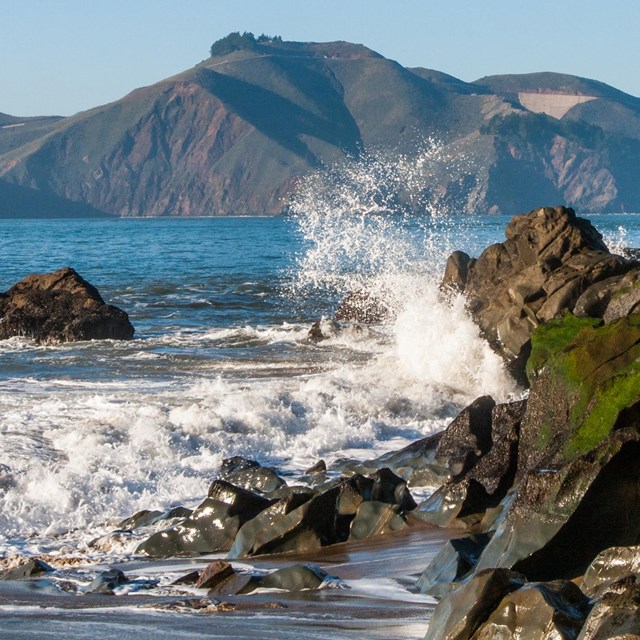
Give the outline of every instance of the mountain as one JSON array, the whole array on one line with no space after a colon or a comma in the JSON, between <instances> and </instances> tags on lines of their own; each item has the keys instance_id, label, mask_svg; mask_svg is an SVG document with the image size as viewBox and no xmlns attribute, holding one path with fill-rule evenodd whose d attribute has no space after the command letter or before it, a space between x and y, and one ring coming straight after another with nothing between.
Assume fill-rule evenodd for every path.
<instances>
[{"instance_id":1,"label":"mountain","mask_svg":"<svg viewBox=\"0 0 640 640\"><path fill-rule=\"evenodd\" d=\"M424 175L424 190L436 205L476 212L514 212L554 201L574 206L584 212L640 210L640 100L596 81L550 73L521 76L490 76L470 84L434 69L408 69L361 45L344 42L324 43L283 42L280 38L233 34L213 45L211 57L191 69L153 85L135 90L120 100L67 118L22 118L0 115L0 184L15 184L46 197L58 197L118 216L273 214L283 210L298 178L318 168L374 150L416 158L427 139L440 140L442 162Z\"/></svg>"}]
</instances>

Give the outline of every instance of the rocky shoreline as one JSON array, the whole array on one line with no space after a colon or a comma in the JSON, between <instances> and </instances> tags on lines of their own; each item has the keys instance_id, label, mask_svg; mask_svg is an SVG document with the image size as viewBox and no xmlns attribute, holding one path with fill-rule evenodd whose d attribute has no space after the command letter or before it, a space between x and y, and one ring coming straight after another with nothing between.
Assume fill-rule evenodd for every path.
<instances>
[{"instance_id":1,"label":"rocky shoreline","mask_svg":"<svg viewBox=\"0 0 640 640\"><path fill-rule=\"evenodd\" d=\"M176 578L175 586L188 585L199 594L186 609L216 608L217 598L239 597L261 588L294 592L340 584L341 576L304 562L265 572L246 569L246 558L319 556L332 545L395 538L413 530L457 532L429 562L415 558L412 590L439 599L425 638L453 640L499 638L631 638L640 636L640 313L640 261L610 253L597 230L570 209L556 206L517 216L506 227L506 241L487 248L476 260L458 251L449 258L441 288L443 296L465 295L472 316L496 351L503 356L514 376L530 389L526 399L498 405L488 395L474 400L442 432L370 461L342 460L328 468L321 460L295 481L244 457L225 460L207 495L194 510L179 507L165 513L148 510L126 517L111 535L94 540L94 549L135 548L135 556L159 559L217 554L226 557ZM340 308L339 321L375 321L381 313L369 295L356 293ZM125 584L141 580L108 570L74 592L108 594L126 592ZM22 580L57 573L46 563L31 560L31 564L6 569L2 580ZM309 340L319 341L342 326L326 320L313 326ZM435 489L426 500L416 501L412 489L428 486ZM56 339L76 339L56 327Z\"/></svg>"}]
</instances>

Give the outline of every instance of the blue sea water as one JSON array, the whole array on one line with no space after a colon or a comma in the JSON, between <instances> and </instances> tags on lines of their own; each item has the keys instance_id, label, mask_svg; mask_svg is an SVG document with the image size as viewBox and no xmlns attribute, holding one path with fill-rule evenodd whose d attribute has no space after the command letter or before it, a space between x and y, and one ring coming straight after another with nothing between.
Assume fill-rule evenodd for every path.
<instances>
[{"instance_id":1,"label":"blue sea water","mask_svg":"<svg viewBox=\"0 0 640 640\"><path fill-rule=\"evenodd\" d=\"M342 456L370 457L442 428L462 405L484 392L506 400L520 392L465 314L462 299L446 305L438 300L437 285L447 253L456 248L477 256L486 245L502 240L507 216L423 216L373 216L320 220L305 217L82 220L0 220L0 292L27 275L71 266L98 288L105 300L126 310L137 331L134 340L42 346L18 338L0 343L0 550L80 548L90 539L138 509L197 504L224 456L252 456L295 475L322 456L329 461ZM324 343L311 344L306 337L312 321L332 314L341 294L367 283L388 297L396 312L388 326L345 331ZM640 215L595 216L592 220L613 247L640 246Z\"/></svg>"}]
</instances>

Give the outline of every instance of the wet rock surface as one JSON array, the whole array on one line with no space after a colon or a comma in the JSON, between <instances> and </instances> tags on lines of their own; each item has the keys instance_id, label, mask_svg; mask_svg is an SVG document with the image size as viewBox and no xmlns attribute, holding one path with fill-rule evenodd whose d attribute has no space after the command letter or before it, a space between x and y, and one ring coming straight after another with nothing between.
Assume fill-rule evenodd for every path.
<instances>
[{"instance_id":1,"label":"wet rock surface","mask_svg":"<svg viewBox=\"0 0 640 640\"><path fill-rule=\"evenodd\" d=\"M604 311L606 303L598 300L597 292L586 293L592 286L609 279L612 294L616 287L615 280L638 266L637 262L609 252L599 232L587 220L577 217L572 209L561 207L536 209L528 214L515 216L505 228L506 241L487 248L474 262L457 253L450 258L443 286L452 286L466 295L470 312L495 349L514 365L514 370L521 371L528 354L528 342L535 328L542 323L560 316L566 311L573 311L584 294L578 309L582 312Z\"/></svg>"},{"instance_id":2,"label":"wet rock surface","mask_svg":"<svg viewBox=\"0 0 640 640\"><path fill-rule=\"evenodd\" d=\"M83 279L76 271L68 267L49 274L33 274L20 281L5 293L0 294L0 340L16 336L30 338L39 343L53 343L101 339L129 340L133 337L134 329L125 312L118 308L105 303L96 288Z\"/></svg>"}]
</instances>

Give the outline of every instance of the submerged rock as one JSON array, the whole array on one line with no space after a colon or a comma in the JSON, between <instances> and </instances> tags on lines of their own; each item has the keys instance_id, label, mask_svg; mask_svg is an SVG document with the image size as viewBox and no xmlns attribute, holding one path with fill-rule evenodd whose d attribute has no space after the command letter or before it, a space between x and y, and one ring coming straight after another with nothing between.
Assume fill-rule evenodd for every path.
<instances>
[{"instance_id":1,"label":"submerged rock","mask_svg":"<svg viewBox=\"0 0 640 640\"><path fill-rule=\"evenodd\" d=\"M135 332L126 313L119 308L106 304L96 289L71 268L65 268L49 274L33 274L20 281L8 291L0 295L0 340L16 336L31 338L40 343L52 343L100 339L130 340Z\"/></svg>"}]
</instances>

